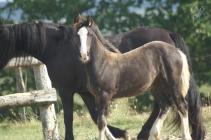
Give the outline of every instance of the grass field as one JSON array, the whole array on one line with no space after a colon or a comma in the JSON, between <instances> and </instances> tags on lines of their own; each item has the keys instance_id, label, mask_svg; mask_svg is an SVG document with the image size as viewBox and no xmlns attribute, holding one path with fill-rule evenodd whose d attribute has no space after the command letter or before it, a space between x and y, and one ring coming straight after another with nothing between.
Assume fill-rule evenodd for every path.
<instances>
[{"instance_id":1,"label":"grass field","mask_svg":"<svg viewBox=\"0 0 211 140\"><path fill-rule=\"evenodd\" d=\"M124 100L118 100L117 104L113 108L110 115L109 114L108 120L109 124L128 130L129 134L133 137L136 137L144 122L147 118L149 114L150 113L143 113L139 114L132 110L125 104L126 100L127 99L122 99ZM0 126L0 140L42 140L42 132L41 123L37 120L31 120L30 122L24 123L15 122L7 121L1 123ZM84 113L83 115L79 115L75 113L74 114L74 135L76 140L97 140L98 132L97 128L91 120L88 113ZM170 140L180 140L180 135L179 131L177 131L173 130L169 131L171 128L168 121L166 121L164 125L163 131L163 135L165 139L166 138ZM211 107L207 107L203 109L204 120L206 127L207 132L207 136L206 140L210 140L211 138ZM64 139L64 127L62 118L62 114L60 114L59 116L58 114L59 125L59 129L62 139Z\"/></svg>"}]
</instances>

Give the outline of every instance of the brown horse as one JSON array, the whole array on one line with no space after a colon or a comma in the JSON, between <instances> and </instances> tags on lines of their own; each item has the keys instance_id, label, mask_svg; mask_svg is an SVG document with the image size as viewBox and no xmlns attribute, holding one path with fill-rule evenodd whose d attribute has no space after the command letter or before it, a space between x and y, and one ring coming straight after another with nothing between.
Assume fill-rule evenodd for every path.
<instances>
[{"instance_id":1,"label":"brown horse","mask_svg":"<svg viewBox=\"0 0 211 140\"><path fill-rule=\"evenodd\" d=\"M86 65L87 82L87 86L89 90L95 97L98 108L99 115L98 118L98 126L100 133L100 139L103 140L106 136L111 140L115 139L109 131L107 127L107 123L105 118L109 102L114 98L127 97L138 95L143 92L150 89L156 102L159 103L160 109L159 114L150 131L149 140L156 140L160 139L160 131L164 120L169 110L169 107L176 107L180 116L182 124L183 140L192 140L189 132L188 109L185 97L187 94L189 86L190 74L187 59L184 53L178 49L167 43L159 41L155 41L148 43L141 47L126 53L122 54L109 51L104 45L107 41L102 41L103 38L98 36L90 27L94 21L90 18L88 22L88 26L78 26L78 33L81 42L80 51L81 61Z\"/></svg>"}]
</instances>

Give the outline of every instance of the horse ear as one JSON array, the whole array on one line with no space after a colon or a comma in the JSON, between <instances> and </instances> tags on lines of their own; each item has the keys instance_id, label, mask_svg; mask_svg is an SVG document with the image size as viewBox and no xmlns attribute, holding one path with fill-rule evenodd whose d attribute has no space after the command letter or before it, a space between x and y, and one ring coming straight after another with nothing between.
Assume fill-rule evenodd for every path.
<instances>
[{"instance_id":1,"label":"horse ear","mask_svg":"<svg viewBox=\"0 0 211 140\"><path fill-rule=\"evenodd\" d=\"M89 28L93 23L93 20L91 16L88 16L87 18Z\"/></svg>"},{"instance_id":2,"label":"horse ear","mask_svg":"<svg viewBox=\"0 0 211 140\"><path fill-rule=\"evenodd\" d=\"M73 22L74 24L78 22L78 21L81 16L79 13L76 17L75 15Z\"/></svg>"}]
</instances>

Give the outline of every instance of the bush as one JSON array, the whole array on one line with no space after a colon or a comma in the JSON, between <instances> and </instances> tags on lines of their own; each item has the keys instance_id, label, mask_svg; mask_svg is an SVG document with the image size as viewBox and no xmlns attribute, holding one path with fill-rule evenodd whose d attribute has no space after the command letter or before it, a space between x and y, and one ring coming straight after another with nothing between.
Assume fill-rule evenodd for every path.
<instances>
[{"instance_id":1,"label":"bush","mask_svg":"<svg viewBox=\"0 0 211 140\"><path fill-rule=\"evenodd\" d=\"M211 91L210 93L211 89L211 86L207 84L203 84L205 85L201 85L199 89L202 102L203 107L204 106L208 106L211 105Z\"/></svg>"},{"instance_id":2,"label":"bush","mask_svg":"<svg viewBox=\"0 0 211 140\"><path fill-rule=\"evenodd\" d=\"M0 73L0 96L8 95L9 94L16 93L16 77L14 69L5 69L7 70L2 70ZM6 119L11 120L16 119L14 120L19 120L21 119L20 115L20 111L21 107L15 107L13 108L0 108L0 120L2 120ZM22 69L23 71L23 78L26 86L26 90L29 91L35 89L35 83L33 73L34 72L30 69ZM37 108L36 106L32 106L30 107L25 107L26 111L26 115L27 119L30 119L31 116L37 116L38 113Z\"/></svg>"},{"instance_id":3,"label":"bush","mask_svg":"<svg viewBox=\"0 0 211 140\"><path fill-rule=\"evenodd\" d=\"M151 111L153 103L153 96L148 92L144 94L134 98L129 99L129 103L132 108L139 112L146 112Z\"/></svg>"},{"instance_id":4,"label":"bush","mask_svg":"<svg viewBox=\"0 0 211 140\"><path fill-rule=\"evenodd\" d=\"M200 94L203 107L204 106L210 106L211 104L211 93L209 92L201 92Z\"/></svg>"},{"instance_id":5,"label":"bush","mask_svg":"<svg viewBox=\"0 0 211 140\"><path fill-rule=\"evenodd\" d=\"M80 116L84 115L87 110L86 106L81 98L78 94L75 94L74 97L74 104L73 111L75 112Z\"/></svg>"}]
</instances>

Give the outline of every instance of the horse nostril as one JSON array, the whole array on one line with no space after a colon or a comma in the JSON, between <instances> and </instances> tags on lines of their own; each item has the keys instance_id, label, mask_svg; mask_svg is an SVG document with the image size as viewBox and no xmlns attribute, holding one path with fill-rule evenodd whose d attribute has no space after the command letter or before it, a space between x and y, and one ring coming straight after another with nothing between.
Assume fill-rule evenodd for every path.
<instances>
[{"instance_id":1,"label":"horse nostril","mask_svg":"<svg viewBox=\"0 0 211 140\"><path fill-rule=\"evenodd\" d=\"M80 54L80 57L82 61L87 62L89 59L89 55L87 53L84 53Z\"/></svg>"}]
</instances>

